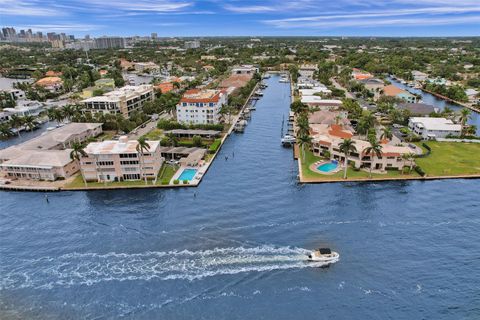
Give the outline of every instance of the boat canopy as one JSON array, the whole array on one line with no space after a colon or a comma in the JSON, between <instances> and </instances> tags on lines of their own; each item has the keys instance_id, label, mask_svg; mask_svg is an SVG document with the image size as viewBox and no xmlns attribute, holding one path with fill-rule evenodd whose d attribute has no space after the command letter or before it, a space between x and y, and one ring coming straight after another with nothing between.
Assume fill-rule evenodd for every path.
<instances>
[{"instance_id":1,"label":"boat canopy","mask_svg":"<svg viewBox=\"0 0 480 320\"><path fill-rule=\"evenodd\" d=\"M321 253L319 254L331 254L331 249L329 248L320 248L317 250Z\"/></svg>"}]
</instances>

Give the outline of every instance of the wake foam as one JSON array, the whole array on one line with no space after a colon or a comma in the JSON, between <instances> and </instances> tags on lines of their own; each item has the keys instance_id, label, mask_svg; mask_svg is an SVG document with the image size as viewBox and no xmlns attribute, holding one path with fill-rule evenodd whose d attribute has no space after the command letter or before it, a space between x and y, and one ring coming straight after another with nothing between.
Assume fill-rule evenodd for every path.
<instances>
[{"instance_id":1,"label":"wake foam","mask_svg":"<svg viewBox=\"0 0 480 320\"><path fill-rule=\"evenodd\" d=\"M250 248L237 247L198 251L190 251L148 252L135 254L117 253L98 254L94 253L72 253L59 256L20 261L9 271L4 272L0 281L0 289L35 287L48 289L57 286L92 285L96 283L108 281L149 280L155 279L162 280L185 280L192 281L220 275L230 275L249 272L261 272L322 266L322 263L305 263L305 255L310 251L302 248L263 246Z\"/></svg>"}]
</instances>

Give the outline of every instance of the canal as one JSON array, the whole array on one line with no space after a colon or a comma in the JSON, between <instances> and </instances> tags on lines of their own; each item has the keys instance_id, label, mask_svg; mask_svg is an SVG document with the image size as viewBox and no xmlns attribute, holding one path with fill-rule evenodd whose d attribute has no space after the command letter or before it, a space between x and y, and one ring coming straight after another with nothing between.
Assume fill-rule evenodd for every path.
<instances>
[{"instance_id":1,"label":"canal","mask_svg":"<svg viewBox=\"0 0 480 320\"><path fill-rule=\"evenodd\" d=\"M421 96L423 103L431 105L439 109L439 110L443 110L447 107L456 112L459 112L463 107L439 98L429 93L423 91L419 89L411 88L407 86L396 80L389 78L389 80L395 85L401 88L410 92ZM476 113L477 112L472 111L471 118L468 123L477 126L477 135L480 135L480 114Z\"/></svg>"},{"instance_id":2,"label":"canal","mask_svg":"<svg viewBox=\"0 0 480 320\"><path fill-rule=\"evenodd\" d=\"M0 318L59 319L285 319L311 318L360 319L479 318L480 312L478 307L480 280L480 224L477 180L467 180L297 185L297 167L290 150L280 147L282 118L287 116L290 102L289 84L279 83L277 77L272 77L244 134L234 134L227 140L209 171L198 188L164 190L133 190L49 193L47 201L41 193L0 192ZM320 268L304 261L307 250L326 245L341 253L340 261L328 268Z\"/></svg>"}]
</instances>

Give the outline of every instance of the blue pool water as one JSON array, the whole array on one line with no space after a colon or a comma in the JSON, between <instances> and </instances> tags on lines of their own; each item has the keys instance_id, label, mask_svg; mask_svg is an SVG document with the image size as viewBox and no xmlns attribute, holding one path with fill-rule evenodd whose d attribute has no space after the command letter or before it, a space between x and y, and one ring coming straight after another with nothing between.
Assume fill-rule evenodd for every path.
<instances>
[{"instance_id":1,"label":"blue pool water","mask_svg":"<svg viewBox=\"0 0 480 320\"><path fill-rule=\"evenodd\" d=\"M198 188L156 189L49 193L47 203L43 193L0 192L0 319L263 319L267 320L300 319L480 319L480 202L478 198L479 180L407 181L298 185L298 164L293 158L291 149L282 148L279 143L282 118L288 115L290 86L278 82L278 77L272 77L244 134L229 137ZM329 268L319 269L304 261L308 249L328 247L340 253L340 261Z\"/></svg>"},{"instance_id":2,"label":"blue pool water","mask_svg":"<svg viewBox=\"0 0 480 320\"><path fill-rule=\"evenodd\" d=\"M185 181L183 180L191 181L195 175L197 171L196 169L184 169L184 170L181 174L178 179L180 181Z\"/></svg>"},{"instance_id":3,"label":"blue pool water","mask_svg":"<svg viewBox=\"0 0 480 320\"><path fill-rule=\"evenodd\" d=\"M338 165L337 163L331 162L327 162L329 163L325 163L317 167L318 170L327 173L331 172L336 169L337 169Z\"/></svg>"}]
</instances>

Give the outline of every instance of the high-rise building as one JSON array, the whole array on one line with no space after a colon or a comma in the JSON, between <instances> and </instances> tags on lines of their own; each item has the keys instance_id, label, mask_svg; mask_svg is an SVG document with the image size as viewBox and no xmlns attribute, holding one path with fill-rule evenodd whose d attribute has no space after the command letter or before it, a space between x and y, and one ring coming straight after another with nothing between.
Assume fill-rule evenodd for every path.
<instances>
[{"instance_id":1,"label":"high-rise building","mask_svg":"<svg viewBox=\"0 0 480 320\"><path fill-rule=\"evenodd\" d=\"M200 41L198 40L194 40L192 41L186 41L184 47L185 45L185 49L195 49L200 47Z\"/></svg>"},{"instance_id":2,"label":"high-rise building","mask_svg":"<svg viewBox=\"0 0 480 320\"><path fill-rule=\"evenodd\" d=\"M101 37L95 39L95 47L98 49L121 48L125 48L125 39L121 37Z\"/></svg>"},{"instance_id":3,"label":"high-rise building","mask_svg":"<svg viewBox=\"0 0 480 320\"><path fill-rule=\"evenodd\" d=\"M158 37L157 33L151 33L151 38L152 40L156 40Z\"/></svg>"},{"instance_id":4,"label":"high-rise building","mask_svg":"<svg viewBox=\"0 0 480 320\"><path fill-rule=\"evenodd\" d=\"M16 32L14 28L10 27L5 27L7 28L2 28L2 31L4 38L8 39L12 39L16 37Z\"/></svg>"}]
</instances>

